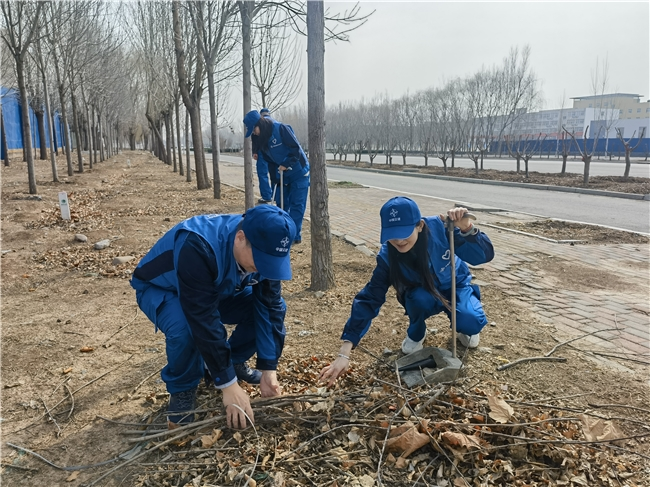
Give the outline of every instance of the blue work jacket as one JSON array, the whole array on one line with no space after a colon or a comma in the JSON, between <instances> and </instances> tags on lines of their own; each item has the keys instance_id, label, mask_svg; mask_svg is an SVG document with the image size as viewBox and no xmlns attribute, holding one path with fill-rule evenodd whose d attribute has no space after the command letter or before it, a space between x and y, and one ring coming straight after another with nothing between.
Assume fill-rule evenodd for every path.
<instances>
[{"instance_id":1,"label":"blue work jacket","mask_svg":"<svg viewBox=\"0 0 650 487\"><path fill-rule=\"evenodd\" d=\"M369 282L354 298L350 317L346 324L341 338L352 342L355 347L368 330L372 321L377 315L386 298L386 294L391 284L388 254L389 241L382 245L376 259L377 265ZM456 228L454 233L456 278L457 287L469 286L472 276L466 262L472 265L479 265L490 261L494 256L494 249L488 236L479 231L474 235L464 237L460 235L460 231ZM423 218L429 231L428 240L429 270L437 277L434 281L437 289L444 294L451 289L450 249L447 230L442 220L438 216ZM422 284L416 272L402 264L401 269L404 275L409 281Z\"/></svg>"},{"instance_id":2,"label":"blue work jacket","mask_svg":"<svg viewBox=\"0 0 650 487\"><path fill-rule=\"evenodd\" d=\"M285 331L284 324L285 304L281 297L281 282L264 279L259 273L247 274L242 281L233 252L233 245L238 226L243 219L242 215L199 215L180 222L166 233L143 258L135 269L131 284L136 291L143 291L150 285L179 297L183 311L194 336L206 336L210 333L196 333L195 328L223 327L218 307L221 300L233 296L247 286L252 286L257 352L257 367L266 370L275 370L284 345ZM212 283L206 283L205 293L214 298L209 311L192 309L192 296L185 296L181 293L177 271L179 256L185 240L192 233L198 235L208 244L211 251L205 253L216 260L216 274ZM220 358L229 357L229 346L226 340L207 343L197 339L196 344L213 377L221 375L230 364L224 364ZM154 298L137 303L152 322L156 325L157 309L165 300L167 293L148 293Z\"/></svg>"},{"instance_id":3,"label":"blue work jacket","mask_svg":"<svg viewBox=\"0 0 650 487\"><path fill-rule=\"evenodd\" d=\"M283 166L287 168L283 176L283 180L284 184L289 184L306 175L309 171L310 167L306 155L302 149L292 129L287 125L274 120L273 123L273 130L266 146L259 148L268 163L277 166L275 167Z\"/></svg>"}]
</instances>

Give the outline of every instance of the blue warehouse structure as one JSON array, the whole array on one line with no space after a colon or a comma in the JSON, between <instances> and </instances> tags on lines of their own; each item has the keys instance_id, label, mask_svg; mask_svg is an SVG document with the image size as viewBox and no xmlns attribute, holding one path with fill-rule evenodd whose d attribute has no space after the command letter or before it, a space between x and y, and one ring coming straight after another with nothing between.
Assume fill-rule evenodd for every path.
<instances>
[{"instance_id":1,"label":"blue warehouse structure","mask_svg":"<svg viewBox=\"0 0 650 487\"><path fill-rule=\"evenodd\" d=\"M0 87L0 95L2 103L2 123L6 138L6 150L10 151L23 149L23 136L21 126L21 112L19 95L16 90ZM29 107L29 112L31 132L32 144L33 149L37 150L40 145L40 135L38 130L37 119L31 107ZM55 144L57 148L62 148L64 133L63 126L59 114L55 112L54 134ZM50 149L49 132L49 126L50 122L49 117L45 116L45 134L48 151ZM5 159L5 145L0 143L0 159Z\"/></svg>"}]
</instances>

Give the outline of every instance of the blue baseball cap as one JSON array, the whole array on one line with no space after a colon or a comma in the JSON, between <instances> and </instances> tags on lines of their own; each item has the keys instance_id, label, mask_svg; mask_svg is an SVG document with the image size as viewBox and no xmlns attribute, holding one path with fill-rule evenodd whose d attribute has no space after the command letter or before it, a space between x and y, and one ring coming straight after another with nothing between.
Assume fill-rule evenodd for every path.
<instances>
[{"instance_id":1,"label":"blue baseball cap","mask_svg":"<svg viewBox=\"0 0 650 487\"><path fill-rule=\"evenodd\" d=\"M382 207L380 211L381 223L381 234L380 238L382 244L389 240L398 239L405 239L410 236L421 219L421 213L416 203L408 197L394 197L387 201Z\"/></svg>"},{"instance_id":2,"label":"blue baseball cap","mask_svg":"<svg viewBox=\"0 0 650 487\"><path fill-rule=\"evenodd\" d=\"M263 108L258 112L262 115L271 113L269 112L271 111L267 108Z\"/></svg>"},{"instance_id":3,"label":"blue baseball cap","mask_svg":"<svg viewBox=\"0 0 650 487\"><path fill-rule=\"evenodd\" d=\"M246 132L245 137L246 138L250 137L253 131L256 124L261 118L260 113L254 110L252 110L245 115L243 122L246 128Z\"/></svg>"},{"instance_id":4,"label":"blue baseball cap","mask_svg":"<svg viewBox=\"0 0 650 487\"><path fill-rule=\"evenodd\" d=\"M252 253L255 266L262 277L272 280L290 280L292 276L290 261L290 247L294 240L296 232L295 223L288 213L273 205L260 205L248 210L244 215L242 229L252 248Z\"/></svg>"}]
</instances>

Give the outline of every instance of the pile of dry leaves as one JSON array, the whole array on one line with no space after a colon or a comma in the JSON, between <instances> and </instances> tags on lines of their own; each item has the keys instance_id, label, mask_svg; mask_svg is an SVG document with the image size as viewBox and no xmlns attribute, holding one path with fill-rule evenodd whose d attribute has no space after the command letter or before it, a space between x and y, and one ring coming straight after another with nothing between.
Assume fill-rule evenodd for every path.
<instances>
[{"instance_id":1,"label":"pile of dry leaves","mask_svg":"<svg viewBox=\"0 0 650 487\"><path fill-rule=\"evenodd\" d=\"M345 376L333 391L313 386L324 361L317 356L287 363L281 371L286 394L278 398L253 400L255 426L239 432L222 428L224 418L219 391L201 386L197 422L174 430L166 430L164 399L159 412L145 416L141 424L122 424L122 430L134 447L116 459L121 461L85 485L93 486L124 468L133 486L212 486L216 485L281 486L311 485L316 486L478 486L640 486L647 479L649 457L626 449L626 440L650 436L650 432L627 435L616 424L620 421L644 426L647 421L630 418L612 418L598 412L558 406L520 400L504 386L497 391L458 384L427 385L413 390L403 388L385 360L379 358L374 367ZM647 420L650 410L639 411Z\"/></svg>"}]
</instances>

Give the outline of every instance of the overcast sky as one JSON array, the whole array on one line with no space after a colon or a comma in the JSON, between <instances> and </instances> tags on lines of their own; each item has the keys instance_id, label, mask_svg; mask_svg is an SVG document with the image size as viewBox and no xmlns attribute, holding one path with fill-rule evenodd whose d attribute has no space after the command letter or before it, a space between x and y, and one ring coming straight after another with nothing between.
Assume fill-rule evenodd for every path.
<instances>
[{"instance_id":1,"label":"overcast sky","mask_svg":"<svg viewBox=\"0 0 650 487\"><path fill-rule=\"evenodd\" d=\"M458 2L361 1L361 12L375 11L366 24L350 34L350 43L327 43L325 56L326 100L327 105L341 101L367 99L378 93L386 92L392 97L443 84L445 79L468 76L485 66L500 64L512 46L530 45L532 66L541 83L545 108L559 108L564 94L566 106L570 106L569 98L593 94L591 79L598 58L601 64L606 57L609 64L609 91L641 94L644 102L650 94L649 70L650 20L649 2ZM335 12L349 9L354 3L326 2L325 6ZM304 78L301 99L306 100L306 54L303 54Z\"/></svg>"}]
</instances>

